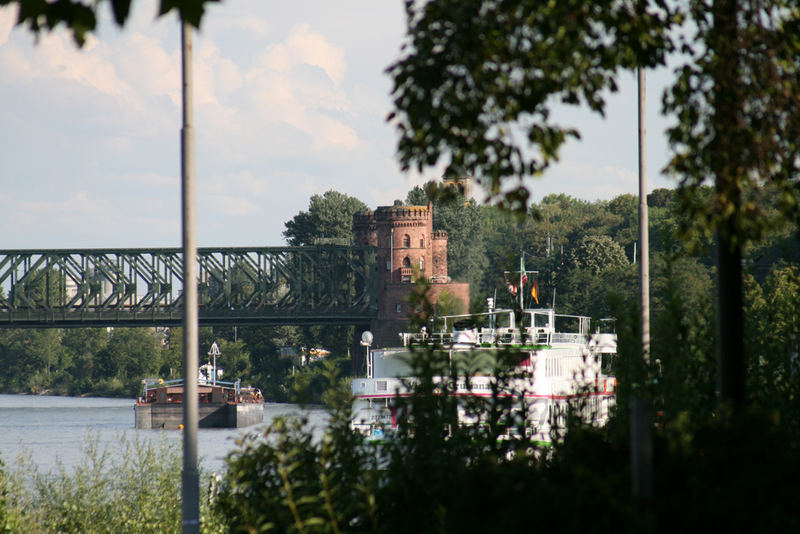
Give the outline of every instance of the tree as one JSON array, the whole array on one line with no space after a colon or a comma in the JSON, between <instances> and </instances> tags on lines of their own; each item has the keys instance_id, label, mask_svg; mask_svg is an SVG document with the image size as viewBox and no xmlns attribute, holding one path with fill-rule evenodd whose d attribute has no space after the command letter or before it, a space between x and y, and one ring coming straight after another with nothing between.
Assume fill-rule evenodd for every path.
<instances>
[{"instance_id":1,"label":"tree","mask_svg":"<svg viewBox=\"0 0 800 534\"><path fill-rule=\"evenodd\" d=\"M441 292L435 306L435 311L437 316L453 315L465 313L467 310L463 309L463 303L451 292L446 290Z\"/></svg>"},{"instance_id":2,"label":"tree","mask_svg":"<svg viewBox=\"0 0 800 534\"><path fill-rule=\"evenodd\" d=\"M426 190L431 184L435 185L435 182L430 181L424 187L420 186L416 186L409 191L404 204L411 206L420 205L427 205L432 198Z\"/></svg>"},{"instance_id":3,"label":"tree","mask_svg":"<svg viewBox=\"0 0 800 534\"><path fill-rule=\"evenodd\" d=\"M747 340L750 348L747 364L748 374L748 397L774 413L791 414L800 414L800 386L797 379L800 372L800 300L796 297L800 291L800 269L795 265L777 265L771 271L761 288L751 275L745 275L745 289ZM796 416L782 417L781 424L794 427L795 432L800 428L800 422Z\"/></svg>"},{"instance_id":4,"label":"tree","mask_svg":"<svg viewBox=\"0 0 800 534\"><path fill-rule=\"evenodd\" d=\"M682 208L688 214L684 233L715 231L717 236L717 261L719 274L718 313L719 372L721 400L738 409L745 404L745 371L742 256L746 244L760 240L768 229L780 223L780 218L767 217L761 206L764 195L776 190L780 196L780 215L797 217L800 195L797 180L800 168L800 96L792 89L800 84L800 63L797 52L800 41L800 14L795 3L776 0L752 3L739 0L715 0L710 3L695 4L689 12L695 36L682 47L691 60L679 69L677 81L664 97L664 110L676 114L678 121L667 133L676 154L667 168L681 179L679 196ZM713 185L710 202L697 202L696 192L706 184Z\"/></svg>"},{"instance_id":5,"label":"tree","mask_svg":"<svg viewBox=\"0 0 800 534\"><path fill-rule=\"evenodd\" d=\"M407 193L406 205L426 205L433 202L433 230L445 230L448 235L448 273L452 279L469 282L473 295L482 289L481 284L482 275L487 264L485 239L482 225L483 217L481 209L473 199L467 197L457 189L447 184L439 184L431 180L423 186L416 186Z\"/></svg>"},{"instance_id":6,"label":"tree","mask_svg":"<svg viewBox=\"0 0 800 534\"><path fill-rule=\"evenodd\" d=\"M647 195L647 203L650 208L666 208L674 202L675 195L673 190L666 188L657 188Z\"/></svg>"},{"instance_id":7,"label":"tree","mask_svg":"<svg viewBox=\"0 0 800 534\"><path fill-rule=\"evenodd\" d=\"M336 191L330 190L321 195L313 195L310 200L308 211L301 211L291 220L285 223L286 230L282 233L290 246L309 245L314 244L314 240L318 238L329 238L351 240L353 216L356 212L369 209L366 205L358 199Z\"/></svg>"},{"instance_id":8,"label":"tree","mask_svg":"<svg viewBox=\"0 0 800 534\"><path fill-rule=\"evenodd\" d=\"M87 392L100 365L98 361L100 354L104 352L108 344L110 334L103 328L74 328L65 330L62 339L62 363L72 378L75 392Z\"/></svg>"},{"instance_id":9,"label":"tree","mask_svg":"<svg viewBox=\"0 0 800 534\"><path fill-rule=\"evenodd\" d=\"M58 357L61 332L57 329L12 329L2 328L0 332L0 358L3 362L4 370L1 384L7 389L14 392L39 393L49 388L51 381L51 373L58 362Z\"/></svg>"},{"instance_id":10,"label":"tree","mask_svg":"<svg viewBox=\"0 0 800 534\"><path fill-rule=\"evenodd\" d=\"M780 219L765 220L758 204L762 190L779 192L781 201L780 214L796 218L800 209L800 189L796 181L800 164L800 96L792 89L800 84L800 12L793 1L773 0L752 3L739 0L714 0L688 3L688 8L659 0L627 2L570 0L565 2L432 0L406 3L409 40L400 59L387 69L394 80L393 97L396 110L389 118L399 130L398 152L402 167L422 169L444 161L447 175L469 175L479 177L502 206L526 210L529 194L520 183L515 187L508 181L538 174L557 158L560 146L578 131L549 123L553 104L582 105L602 115L605 91L614 91L619 70L663 65L665 55L675 49L674 34L687 60L664 98L664 112L675 115L676 125L667 132L676 154L667 169L681 177L681 204L690 228L718 233L719 311L718 328L721 399L740 408L744 402L744 373L741 260L744 245L758 239ZM694 202L706 182L714 185L710 203Z\"/></svg>"},{"instance_id":11,"label":"tree","mask_svg":"<svg viewBox=\"0 0 800 534\"><path fill-rule=\"evenodd\" d=\"M351 242L353 233L353 214L369 209L363 202L345 194L331 190L321 195L313 195L310 200L308 212L302 211L285 224L286 228L283 234L289 244L293 246L314 244L316 240L321 238L341 240ZM302 328L299 336L303 344L312 347L324 347L339 355L346 355L353 333L353 327L329 327L312 326Z\"/></svg>"},{"instance_id":12,"label":"tree","mask_svg":"<svg viewBox=\"0 0 800 534\"><path fill-rule=\"evenodd\" d=\"M157 374L161 366L162 350L160 334L151 328L115 328L112 332L103 356L105 360L104 365L109 375L118 378L127 384L137 384L141 379Z\"/></svg>"},{"instance_id":13,"label":"tree","mask_svg":"<svg viewBox=\"0 0 800 534\"><path fill-rule=\"evenodd\" d=\"M570 256L572 267L589 271L593 274L601 274L605 271L623 268L629 264L629 263L621 246L609 237L604 235L588 235L581 239L581 240L576 248L571 251Z\"/></svg>"},{"instance_id":14,"label":"tree","mask_svg":"<svg viewBox=\"0 0 800 534\"><path fill-rule=\"evenodd\" d=\"M0 0L0 5L18 5L18 24L26 24L33 33L37 34L43 30L52 30L62 23L72 31L75 42L79 47L84 44L87 35L96 29L98 10L107 3L103 1L86 2L82 0L37 1L25 0ZM159 16L163 16L173 10L177 11L182 20L196 27L200 26L206 3L215 2L219 0L160 0ZM132 0L108 0L115 21L120 28L125 24L129 16Z\"/></svg>"},{"instance_id":15,"label":"tree","mask_svg":"<svg viewBox=\"0 0 800 534\"><path fill-rule=\"evenodd\" d=\"M486 185L490 196L513 208L527 210L529 194L522 184L508 189L507 178L521 179L539 174L558 158L559 149L568 138L579 138L579 131L549 122L554 104L586 105L595 113L604 113L606 91L616 91L617 70L660 65L672 47L669 37L673 13L664 1L639 2L633 10L628 3L604 0L590 2L579 0L545 3L535 1L436 0L427 2L406 2L409 41L403 47L402 57L387 69L394 81L392 93L396 111L388 116L399 131L398 153L403 170L445 164L445 177L473 176Z\"/></svg>"},{"instance_id":16,"label":"tree","mask_svg":"<svg viewBox=\"0 0 800 534\"><path fill-rule=\"evenodd\" d=\"M626 251L632 243L638 241L638 205L639 201L638 197L631 194L625 194L612 199L608 204L608 212L617 220L612 224L611 235Z\"/></svg>"}]
</instances>

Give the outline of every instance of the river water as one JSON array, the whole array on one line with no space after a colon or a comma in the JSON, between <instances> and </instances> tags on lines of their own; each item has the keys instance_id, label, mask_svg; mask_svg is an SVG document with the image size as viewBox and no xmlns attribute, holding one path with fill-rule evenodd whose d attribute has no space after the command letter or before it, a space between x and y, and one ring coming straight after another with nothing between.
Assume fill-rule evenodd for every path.
<instances>
[{"instance_id":1,"label":"river water","mask_svg":"<svg viewBox=\"0 0 800 534\"><path fill-rule=\"evenodd\" d=\"M0 395L0 458L9 466L13 465L21 455L37 466L42 473L50 472L60 464L68 469L80 463L91 435L97 438L99 446L107 446L110 451L114 451L114 444L123 439L131 440L135 439L159 441L165 439L182 451L182 432L178 430L138 430L134 428L134 399L16 395ZM235 446L235 438L252 430L258 426L241 429L198 429L198 451L201 467L210 471L221 471L224 467L224 458ZM264 423L277 416L302 413L299 405L266 403ZM311 431L321 432L327 422L327 412L320 408L307 409Z\"/></svg>"}]
</instances>

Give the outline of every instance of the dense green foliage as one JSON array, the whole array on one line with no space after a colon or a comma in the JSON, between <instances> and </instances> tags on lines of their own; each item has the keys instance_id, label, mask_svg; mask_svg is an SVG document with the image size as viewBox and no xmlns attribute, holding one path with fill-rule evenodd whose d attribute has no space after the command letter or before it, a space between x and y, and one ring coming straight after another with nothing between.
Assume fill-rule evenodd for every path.
<instances>
[{"instance_id":1,"label":"dense green foliage","mask_svg":"<svg viewBox=\"0 0 800 534\"><path fill-rule=\"evenodd\" d=\"M285 224L286 230L282 233L288 244L293 246L306 245L313 245L319 239L338 239L348 243L352 241L353 214L368 209L366 205L358 199L336 191L331 190L326 192L321 196L316 194L311 197L308 211L301 211Z\"/></svg>"}]
</instances>

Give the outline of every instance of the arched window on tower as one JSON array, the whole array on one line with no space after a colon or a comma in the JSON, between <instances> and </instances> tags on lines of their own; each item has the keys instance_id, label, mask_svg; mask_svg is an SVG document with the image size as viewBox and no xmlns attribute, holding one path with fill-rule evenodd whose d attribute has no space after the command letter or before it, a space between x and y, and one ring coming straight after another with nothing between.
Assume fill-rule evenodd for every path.
<instances>
[{"instance_id":1,"label":"arched window on tower","mask_svg":"<svg viewBox=\"0 0 800 534\"><path fill-rule=\"evenodd\" d=\"M425 247L425 243L424 236L420 238L420 248L424 248Z\"/></svg>"},{"instance_id":2,"label":"arched window on tower","mask_svg":"<svg viewBox=\"0 0 800 534\"><path fill-rule=\"evenodd\" d=\"M406 248L410 248L411 239L409 235L407 234L405 234L403 238L403 247Z\"/></svg>"},{"instance_id":3,"label":"arched window on tower","mask_svg":"<svg viewBox=\"0 0 800 534\"><path fill-rule=\"evenodd\" d=\"M411 263L410 259L407 255L403 260L403 268L401 274L401 282L406 283L411 282Z\"/></svg>"},{"instance_id":4,"label":"arched window on tower","mask_svg":"<svg viewBox=\"0 0 800 534\"><path fill-rule=\"evenodd\" d=\"M422 257L420 257L419 262L419 268L421 272L424 272L425 267L424 264L424 258Z\"/></svg>"}]
</instances>

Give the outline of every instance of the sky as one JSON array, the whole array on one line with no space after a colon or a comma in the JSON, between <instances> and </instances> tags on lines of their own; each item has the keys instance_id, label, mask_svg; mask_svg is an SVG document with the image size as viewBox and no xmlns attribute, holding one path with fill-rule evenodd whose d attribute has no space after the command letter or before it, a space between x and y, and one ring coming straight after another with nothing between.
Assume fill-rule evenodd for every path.
<instances>
[{"instance_id":1,"label":"sky","mask_svg":"<svg viewBox=\"0 0 800 534\"><path fill-rule=\"evenodd\" d=\"M197 208L198 246L283 246L284 223L308 206L310 197L332 189L357 197L373 209L403 198L412 187L438 177L436 171L401 173L395 156L397 135L385 119L391 108L391 83L384 69L398 57L406 26L402 0L368 0L268 2L261 0L226 0L210 5L194 43ZM101 12L97 31L80 50L63 28L36 38L23 27L15 27L16 8L0 7L0 249L179 247L181 243L180 180L181 74L179 25L175 13L158 19L156 0L135 0L131 18L122 30L113 25L110 12ZM553 119L580 129L583 140L570 142L561 152L561 162L529 184L535 202L550 193L563 193L589 201L607 200L624 193L638 194L635 75L624 72L619 93L610 96L605 120L581 109L560 109ZM668 123L659 113L661 92L669 75L666 69L647 75L648 190L675 185L659 173L669 158L663 132Z\"/></svg>"}]
</instances>

